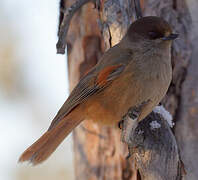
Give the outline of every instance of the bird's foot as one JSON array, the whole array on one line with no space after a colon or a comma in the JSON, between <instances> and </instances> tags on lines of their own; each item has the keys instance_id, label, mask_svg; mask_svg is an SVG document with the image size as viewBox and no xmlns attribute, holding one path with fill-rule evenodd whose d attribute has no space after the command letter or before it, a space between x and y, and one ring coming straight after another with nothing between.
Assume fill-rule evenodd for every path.
<instances>
[{"instance_id":1,"label":"bird's foot","mask_svg":"<svg viewBox=\"0 0 198 180\"><path fill-rule=\"evenodd\" d=\"M122 120L118 122L118 128L120 129L124 128L123 127L124 120L122 118Z\"/></svg>"},{"instance_id":2,"label":"bird's foot","mask_svg":"<svg viewBox=\"0 0 198 180\"><path fill-rule=\"evenodd\" d=\"M128 145L130 142L130 138L135 132L135 130L138 124L138 120L139 116L140 113L139 108L133 108L129 109L128 113L124 116L121 122L122 122L122 141L127 143Z\"/></svg>"}]
</instances>

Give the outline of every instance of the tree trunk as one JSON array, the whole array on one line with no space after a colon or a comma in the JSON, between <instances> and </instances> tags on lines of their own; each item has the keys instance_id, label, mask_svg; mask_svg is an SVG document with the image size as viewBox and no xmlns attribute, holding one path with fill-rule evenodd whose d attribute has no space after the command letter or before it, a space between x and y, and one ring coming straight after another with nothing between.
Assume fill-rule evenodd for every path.
<instances>
[{"instance_id":1,"label":"tree trunk","mask_svg":"<svg viewBox=\"0 0 198 180\"><path fill-rule=\"evenodd\" d=\"M177 122L175 129L175 134L180 150L181 156L186 168L187 173L186 178L188 180L197 180L198 178L198 137L198 130L197 126L198 122L198 59L197 61L198 55L198 26L197 21L198 13L197 9L198 9L198 0L189 0L187 2L189 9L191 13L193 25L191 30L189 34L191 39L189 39L192 43L192 55L188 64L183 82L181 86L180 93L180 102L178 107L178 111Z\"/></svg>"},{"instance_id":2,"label":"tree trunk","mask_svg":"<svg viewBox=\"0 0 198 180\"><path fill-rule=\"evenodd\" d=\"M194 77L195 73L193 70L197 64L194 57L194 63L189 65L190 55L191 57L190 35L191 20L185 0L141 0L144 16L155 15L165 18L172 26L174 30L180 34L180 39L175 41L172 52L173 76L173 80L166 97L164 98L163 103L173 116L176 123L175 131L181 150L181 154L187 171L187 176L189 180L197 179L198 175L196 170L197 160L193 159L195 150L192 150L194 145L198 146L197 142L187 139L186 135L189 131L194 140L197 131L193 128L192 123L195 123L195 118L198 114L197 108L194 101L189 99L196 97L197 82ZM101 0L100 9L95 8L94 3L89 3L83 6L74 16L70 25L67 37L67 42L70 90L74 87L82 76L92 67L97 63L103 52L120 41L132 21L134 21L134 8L132 0ZM127 161L126 158L128 151L127 146L121 142L120 131L118 128L101 127L89 121L85 121L73 132L74 141L75 163L75 171L76 179L85 180L115 180L126 179L134 180L139 178L146 179L139 174L135 165L134 161ZM76 1L73 0L61 0L61 8L68 7ZM190 103L187 110L186 103ZM190 169L190 176L188 173L188 169ZM60 15L60 20L63 18ZM191 150L189 154L189 147Z\"/></svg>"}]
</instances>

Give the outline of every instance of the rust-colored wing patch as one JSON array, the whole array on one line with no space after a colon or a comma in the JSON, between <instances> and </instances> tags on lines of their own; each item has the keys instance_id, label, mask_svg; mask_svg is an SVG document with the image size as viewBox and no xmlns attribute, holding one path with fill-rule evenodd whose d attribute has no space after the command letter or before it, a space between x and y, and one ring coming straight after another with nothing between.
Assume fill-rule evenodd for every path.
<instances>
[{"instance_id":1,"label":"rust-colored wing patch","mask_svg":"<svg viewBox=\"0 0 198 180\"><path fill-rule=\"evenodd\" d=\"M56 126L62 118L68 114L73 109L79 104L81 103L89 97L96 93L100 92L102 90L108 86L110 82L114 80L117 76L118 77L123 70L125 66L123 65L112 65L114 66L110 66L103 69L98 73L96 74L94 74L95 69L92 69L86 76L85 75L71 93L69 97L63 105L52 122L48 130L50 130Z\"/></svg>"},{"instance_id":2,"label":"rust-colored wing patch","mask_svg":"<svg viewBox=\"0 0 198 180\"><path fill-rule=\"evenodd\" d=\"M106 84L109 80L113 80L116 77L123 71L124 67L124 66L120 64L121 65L117 65L109 66L100 71L98 75L96 80L96 84L100 86L105 86Z\"/></svg>"}]
</instances>

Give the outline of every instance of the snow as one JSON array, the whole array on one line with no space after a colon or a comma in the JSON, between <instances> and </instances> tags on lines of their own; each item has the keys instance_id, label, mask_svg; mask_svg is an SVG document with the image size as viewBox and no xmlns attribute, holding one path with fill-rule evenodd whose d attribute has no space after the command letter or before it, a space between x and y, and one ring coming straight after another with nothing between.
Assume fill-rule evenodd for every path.
<instances>
[{"instance_id":1,"label":"snow","mask_svg":"<svg viewBox=\"0 0 198 180\"><path fill-rule=\"evenodd\" d=\"M157 129L161 127L161 124L156 121L153 121L149 124L151 128L151 130Z\"/></svg>"},{"instance_id":2,"label":"snow","mask_svg":"<svg viewBox=\"0 0 198 180\"><path fill-rule=\"evenodd\" d=\"M8 43L13 43L13 53L16 53L16 57L12 59L15 65L15 62L19 68L21 80L21 86L20 93L16 92L18 97L9 99L4 95L0 84L0 124L1 122L0 131L1 144L0 153L0 180L16 180L19 174L30 170L26 164L18 164L17 161L22 152L38 138L46 129L58 110L64 102L68 95L67 70L66 57L61 55L56 55L57 29L59 12L59 1L55 0L41 0L23 0L19 1L15 0L4 0L0 2L0 30L2 30L4 26L9 28L7 31L1 31L0 46L1 51L4 47L3 44L5 39L5 46ZM55 162L57 163L56 168L58 167L60 170L64 167L73 173L72 162L73 162L72 137L68 138L65 140L53 155L35 171L35 176L29 179L36 179L38 173L41 168L53 166ZM13 37L13 42L10 41L11 37L8 30L10 30ZM56 173L56 171L51 173Z\"/></svg>"},{"instance_id":3,"label":"snow","mask_svg":"<svg viewBox=\"0 0 198 180\"><path fill-rule=\"evenodd\" d=\"M166 120L167 120L168 123L171 128L174 126L174 122L172 121L173 119L172 115L161 105L160 106L156 106L153 111L154 112L159 114L163 116L162 117Z\"/></svg>"}]
</instances>

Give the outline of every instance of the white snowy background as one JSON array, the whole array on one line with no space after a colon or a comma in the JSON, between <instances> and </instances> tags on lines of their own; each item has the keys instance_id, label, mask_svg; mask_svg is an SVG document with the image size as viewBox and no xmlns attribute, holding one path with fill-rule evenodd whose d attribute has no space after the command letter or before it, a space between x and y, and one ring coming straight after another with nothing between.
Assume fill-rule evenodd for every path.
<instances>
[{"instance_id":1,"label":"white snowy background","mask_svg":"<svg viewBox=\"0 0 198 180\"><path fill-rule=\"evenodd\" d=\"M73 158L72 151L71 136L65 140L63 144L58 149L47 161L37 167L33 167L29 164L18 164L17 162L21 153L38 138L48 127L51 121L60 107L68 96L68 91L67 68L65 56L57 55L55 45L57 41L57 32L58 16L59 0L6 0L1 0L0 3L0 179L5 180L53 179L73 179L73 167L72 162Z\"/></svg>"}]
</instances>

